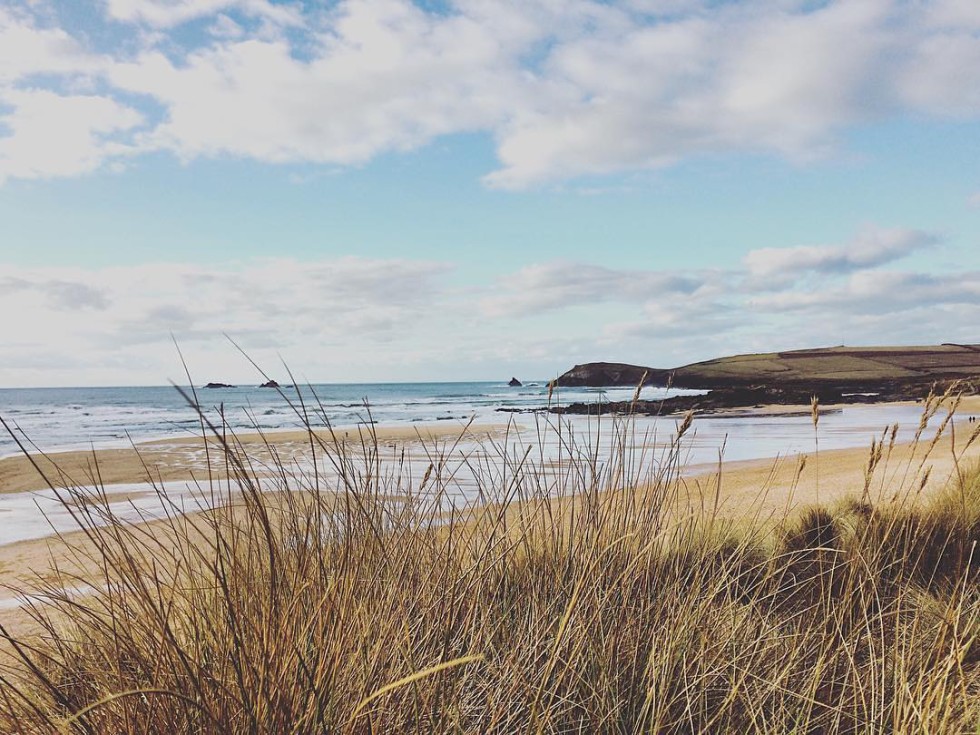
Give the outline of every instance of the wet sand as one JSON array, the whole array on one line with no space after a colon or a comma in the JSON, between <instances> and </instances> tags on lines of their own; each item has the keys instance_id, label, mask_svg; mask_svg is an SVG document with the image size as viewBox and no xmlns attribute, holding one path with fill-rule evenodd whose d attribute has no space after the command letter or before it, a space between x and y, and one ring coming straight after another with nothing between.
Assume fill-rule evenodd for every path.
<instances>
[{"instance_id":1,"label":"wet sand","mask_svg":"<svg viewBox=\"0 0 980 735\"><path fill-rule=\"evenodd\" d=\"M717 503L719 515L734 519L779 519L794 507L817 503L832 504L848 497L860 496L867 485L869 499L880 500L907 493L931 495L980 461L980 439L965 448L970 436L980 430L980 423L963 423L934 442L935 428L926 429L917 445L902 443L883 450L882 460L868 482L868 447L811 452L774 459L757 459L722 463L688 466L681 480L681 494L690 499L693 508ZM160 503L146 483L148 477L168 484L183 483L187 492L189 517L210 512L194 504L195 478L206 488L208 452L217 452L217 444L206 449L202 439L178 439L151 442L132 449L62 453L38 460L44 472L58 485L68 482L88 486L98 479L105 483L110 501L119 507L143 501ZM38 536L0 545L0 623L14 630L31 630L31 624L12 592L38 578L50 578L55 566L65 567L69 546L92 549L82 533L73 530L57 536L45 535L42 529ZM463 435L463 425L423 426L338 431L336 441L354 447L378 445L396 456L401 447L451 447L459 440L473 444L491 440L500 443L506 426L470 426ZM309 436L302 431L264 435L242 435L235 438L251 456L277 456L298 461L310 451ZM0 501L7 494L26 497L47 486L26 457L0 459ZM138 513L129 520L152 534L167 534L165 523L142 519ZM980 397L971 397L959 405L960 416L980 415ZM84 594L86 570L78 569L79 583ZM214 499L198 497L205 507ZM6 522L0 509L0 523ZM330 445L335 437L324 439ZM928 470L928 481L921 481Z\"/></svg>"},{"instance_id":2,"label":"wet sand","mask_svg":"<svg viewBox=\"0 0 980 735\"><path fill-rule=\"evenodd\" d=\"M82 486L185 481L207 481L210 472L216 476L223 476L220 441L213 436L206 442L200 437L182 437L141 443L130 448L64 452L48 455L17 456L0 459L0 494L16 493L66 485ZM344 428L331 433L325 430L317 430L316 437L330 448L335 442L352 446L368 445L376 440L380 444L415 442L444 442L462 437L471 440L502 434L506 427L498 425L467 426L456 421L411 426ZM226 438L230 445L243 447L257 458L268 461L272 458L270 446L285 460L309 455L311 448L310 434L304 431L233 434Z\"/></svg>"}]
</instances>

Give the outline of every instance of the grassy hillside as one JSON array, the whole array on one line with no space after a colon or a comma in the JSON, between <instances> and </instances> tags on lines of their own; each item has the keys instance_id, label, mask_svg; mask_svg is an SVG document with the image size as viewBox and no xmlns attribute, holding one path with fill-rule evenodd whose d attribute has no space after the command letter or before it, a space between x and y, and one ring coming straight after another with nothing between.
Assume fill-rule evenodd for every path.
<instances>
[{"instance_id":1,"label":"grassy hillside","mask_svg":"<svg viewBox=\"0 0 980 735\"><path fill-rule=\"evenodd\" d=\"M635 385L634 376L648 370L648 381L662 384L670 380L679 387L710 388L756 385L781 386L827 384L850 385L873 388L875 384L896 383L930 383L937 380L980 378L980 345L961 345L948 344L937 346L897 347L835 347L771 353L729 356L670 369L646 368L598 363L591 363L577 366L558 379L558 385Z\"/></svg>"}]
</instances>

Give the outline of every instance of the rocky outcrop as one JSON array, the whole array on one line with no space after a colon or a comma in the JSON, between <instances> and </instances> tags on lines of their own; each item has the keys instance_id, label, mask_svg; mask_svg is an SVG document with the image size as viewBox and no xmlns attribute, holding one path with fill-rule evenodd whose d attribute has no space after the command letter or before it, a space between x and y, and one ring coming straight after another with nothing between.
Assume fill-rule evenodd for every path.
<instances>
[{"instance_id":1,"label":"rocky outcrop","mask_svg":"<svg viewBox=\"0 0 980 735\"><path fill-rule=\"evenodd\" d=\"M767 404L795 405L808 404L814 395L823 403L870 403L921 398L933 390L941 393L951 386L963 393L980 393L980 348L976 345L943 344L934 346L902 347L836 347L724 357L665 370L652 369L628 364L600 362L577 365L554 381L556 386L631 387L638 385L646 370L645 384L711 391L701 396L677 396L661 401L640 401L636 403L574 404L556 410L569 413L624 413L657 414L691 410L702 412Z\"/></svg>"},{"instance_id":2,"label":"rocky outcrop","mask_svg":"<svg viewBox=\"0 0 980 735\"><path fill-rule=\"evenodd\" d=\"M769 405L780 406L808 406L815 397L821 405L862 404L906 400L920 400L928 394L931 386L917 385L907 386L893 385L880 392L868 392L852 393L833 388L819 387L815 390L773 387L734 387L714 390L702 395L686 395L657 400L575 403L562 407L553 407L549 409L551 413L586 415L616 414L623 415L667 415L691 411L697 414L710 414L720 410L739 408L758 408Z\"/></svg>"},{"instance_id":3,"label":"rocky outcrop","mask_svg":"<svg viewBox=\"0 0 980 735\"><path fill-rule=\"evenodd\" d=\"M281 388L277 381L271 379L258 387L262 388L269 388L276 389Z\"/></svg>"},{"instance_id":4,"label":"rocky outcrop","mask_svg":"<svg viewBox=\"0 0 980 735\"><path fill-rule=\"evenodd\" d=\"M236 386L229 384L218 382L210 382L203 386L207 389L220 389L235 388Z\"/></svg>"},{"instance_id":5,"label":"rocky outcrop","mask_svg":"<svg viewBox=\"0 0 980 735\"><path fill-rule=\"evenodd\" d=\"M552 382L555 387L591 387L636 386L646 373L646 383L651 384L662 384L657 381L666 380L668 371L629 364L604 362L596 362L577 365L570 370L560 376Z\"/></svg>"},{"instance_id":6,"label":"rocky outcrop","mask_svg":"<svg viewBox=\"0 0 980 735\"><path fill-rule=\"evenodd\" d=\"M512 377L508 383L508 387L521 387L523 386L522 382L515 377Z\"/></svg>"}]
</instances>

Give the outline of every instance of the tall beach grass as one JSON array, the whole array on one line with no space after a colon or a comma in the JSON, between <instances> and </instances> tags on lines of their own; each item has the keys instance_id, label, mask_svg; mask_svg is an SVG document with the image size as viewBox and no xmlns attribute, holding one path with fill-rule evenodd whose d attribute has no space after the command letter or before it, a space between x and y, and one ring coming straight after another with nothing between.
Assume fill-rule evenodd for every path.
<instances>
[{"instance_id":1,"label":"tall beach grass","mask_svg":"<svg viewBox=\"0 0 980 735\"><path fill-rule=\"evenodd\" d=\"M0 630L10 654L0 673L0 731L12 733L725 733L980 733L980 471L964 464L945 492L922 498L926 465L917 460L879 484L896 438L887 433L871 447L866 482L845 501L788 511L782 519L719 514L723 485L698 494L681 477L686 420L654 458L632 420L608 420L596 430L613 435L604 450L557 424L539 423L540 437L498 436L462 456L451 441L427 445L424 472L385 447L368 427L355 443L314 427L316 407L298 407L309 428L309 462L298 466L278 457L275 446L242 445L222 426L205 426L210 471L200 484L215 506L191 513L168 505L165 488L159 487L162 517L147 526L122 523L101 498L63 481L52 481L80 528L56 574L37 581L45 595L25 606L34 623L29 635ZM461 503L456 487L465 473L473 502ZM547 437L562 448L555 457L537 449ZM924 422L915 441L930 442Z\"/></svg>"}]
</instances>

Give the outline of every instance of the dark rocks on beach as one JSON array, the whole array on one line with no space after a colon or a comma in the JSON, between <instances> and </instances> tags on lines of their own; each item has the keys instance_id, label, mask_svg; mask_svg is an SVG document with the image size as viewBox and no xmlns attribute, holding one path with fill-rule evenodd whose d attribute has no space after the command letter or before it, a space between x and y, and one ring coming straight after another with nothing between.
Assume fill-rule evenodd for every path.
<instances>
[{"instance_id":1,"label":"dark rocks on beach","mask_svg":"<svg viewBox=\"0 0 980 735\"><path fill-rule=\"evenodd\" d=\"M508 383L508 386L513 387L522 387L522 382L515 377L512 377Z\"/></svg>"},{"instance_id":2,"label":"dark rocks on beach","mask_svg":"<svg viewBox=\"0 0 980 735\"><path fill-rule=\"evenodd\" d=\"M261 385L260 388L269 388L278 389L280 386L277 381L273 380L269 380Z\"/></svg>"},{"instance_id":3,"label":"dark rocks on beach","mask_svg":"<svg viewBox=\"0 0 980 735\"><path fill-rule=\"evenodd\" d=\"M879 385L880 391L873 393L854 393L837 388L821 386L799 387L781 387L765 386L733 387L712 390L702 395L681 395L659 400L646 400L609 402L573 403L564 407L553 407L548 410L553 413L592 415L605 414L667 415L691 411L698 415L710 414L716 411L743 408L761 408L768 405L791 406L808 406L814 398L820 405L863 404L908 400L920 400L929 394L931 386Z\"/></svg>"},{"instance_id":4,"label":"dark rocks on beach","mask_svg":"<svg viewBox=\"0 0 980 735\"><path fill-rule=\"evenodd\" d=\"M208 389L218 389L235 388L234 385L218 382L208 382L204 387Z\"/></svg>"}]
</instances>

